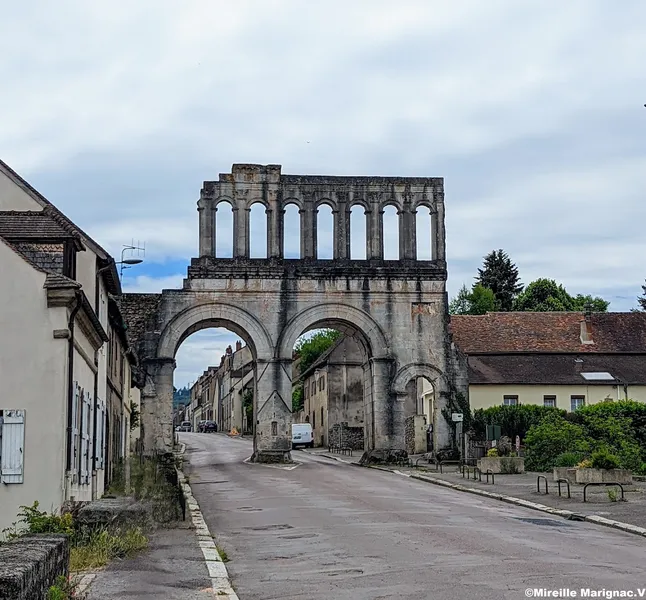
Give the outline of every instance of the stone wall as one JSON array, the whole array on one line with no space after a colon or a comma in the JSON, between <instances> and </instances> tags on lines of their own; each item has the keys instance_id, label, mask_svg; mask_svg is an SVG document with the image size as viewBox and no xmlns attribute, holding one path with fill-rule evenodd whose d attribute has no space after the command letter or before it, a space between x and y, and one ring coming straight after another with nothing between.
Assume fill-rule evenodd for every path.
<instances>
[{"instance_id":1,"label":"stone wall","mask_svg":"<svg viewBox=\"0 0 646 600\"><path fill-rule=\"evenodd\" d=\"M65 535L49 534L45 535L26 535L16 540L0 546L0 600L44 600L47 596L47 591L56 581L59 576L67 576L69 565L69 541Z\"/></svg>"},{"instance_id":2,"label":"stone wall","mask_svg":"<svg viewBox=\"0 0 646 600\"><path fill-rule=\"evenodd\" d=\"M426 431L426 419L424 415L413 415L406 418L405 423L405 438L406 450L409 455L419 454L427 452L428 447Z\"/></svg>"},{"instance_id":3,"label":"stone wall","mask_svg":"<svg viewBox=\"0 0 646 600\"><path fill-rule=\"evenodd\" d=\"M329 446L341 446L355 450L364 450L364 427L351 427L344 423L338 423L329 428Z\"/></svg>"}]
</instances>

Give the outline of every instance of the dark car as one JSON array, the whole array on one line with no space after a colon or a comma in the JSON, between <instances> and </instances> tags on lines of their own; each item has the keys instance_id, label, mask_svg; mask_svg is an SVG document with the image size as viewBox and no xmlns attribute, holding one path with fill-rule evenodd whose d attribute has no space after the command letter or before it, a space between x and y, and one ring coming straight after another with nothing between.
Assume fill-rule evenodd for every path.
<instances>
[{"instance_id":1,"label":"dark car","mask_svg":"<svg viewBox=\"0 0 646 600\"><path fill-rule=\"evenodd\" d=\"M207 433L212 432L217 432L217 424L213 421L205 421L203 425L202 431Z\"/></svg>"}]
</instances>

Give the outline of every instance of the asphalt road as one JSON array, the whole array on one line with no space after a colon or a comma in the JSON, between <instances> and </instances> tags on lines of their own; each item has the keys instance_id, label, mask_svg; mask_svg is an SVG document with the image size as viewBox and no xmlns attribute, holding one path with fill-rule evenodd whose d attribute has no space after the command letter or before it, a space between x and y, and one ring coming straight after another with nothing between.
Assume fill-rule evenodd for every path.
<instances>
[{"instance_id":1,"label":"asphalt road","mask_svg":"<svg viewBox=\"0 0 646 600\"><path fill-rule=\"evenodd\" d=\"M571 589L581 598L581 589L634 590L646 587L646 539L583 522L571 522L532 511L375 470L355 467L297 451L292 454L302 464L291 469L243 463L251 453L251 442L218 434L180 434L186 444L190 485L212 533L231 559L226 565L241 600L375 600L379 599L492 600L525 598L527 589Z\"/></svg>"}]
</instances>

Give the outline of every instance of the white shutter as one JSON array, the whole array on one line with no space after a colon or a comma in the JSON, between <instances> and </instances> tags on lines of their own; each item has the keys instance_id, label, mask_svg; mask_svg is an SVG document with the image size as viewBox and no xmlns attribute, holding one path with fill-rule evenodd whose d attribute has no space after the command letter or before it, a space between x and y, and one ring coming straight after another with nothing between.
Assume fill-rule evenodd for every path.
<instances>
[{"instance_id":1,"label":"white shutter","mask_svg":"<svg viewBox=\"0 0 646 600\"><path fill-rule=\"evenodd\" d=\"M72 422L73 426L72 433L71 464L72 482L76 482L78 465L79 451L79 430L78 426L79 420L78 412L79 414L80 397L82 390L76 381L74 399L72 406Z\"/></svg>"},{"instance_id":2,"label":"white shutter","mask_svg":"<svg viewBox=\"0 0 646 600\"><path fill-rule=\"evenodd\" d=\"M104 409L98 400L97 402L96 431L96 459L97 469L103 469L103 459L104 451L103 453L104 433Z\"/></svg>"},{"instance_id":3,"label":"white shutter","mask_svg":"<svg viewBox=\"0 0 646 600\"><path fill-rule=\"evenodd\" d=\"M90 412L90 397L89 392L83 392L81 398L81 446L80 467L81 477L80 484L89 484L89 473L90 435L90 422L89 418Z\"/></svg>"},{"instance_id":4,"label":"white shutter","mask_svg":"<svg viewBox=\"0 0 646 600\"><path fill-rule=\"evenodd\" d=\"M0 469L0 478L3 484L23 483L24 479L24 462L25 410L3 410L4 417L2 425L2 449Z\"/></svg>"}]
</instances>

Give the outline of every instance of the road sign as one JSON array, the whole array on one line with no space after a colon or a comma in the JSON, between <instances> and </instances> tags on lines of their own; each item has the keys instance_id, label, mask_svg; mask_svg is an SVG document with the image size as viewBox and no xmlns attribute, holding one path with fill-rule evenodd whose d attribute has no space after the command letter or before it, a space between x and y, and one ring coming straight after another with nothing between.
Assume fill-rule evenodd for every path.
<instances>
[{"instance_id":1,"label":"road sign","mask_svg":"<svg viewBox=\"0 0 646 600\"><path fill-rule=\"evenodd\" d=\"M463 413L452 413L452 421L455 422L462 422L463 420Z\"/></svg>"}]
</instances>

